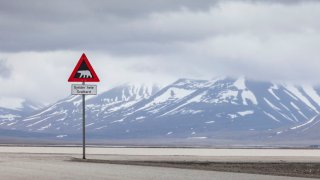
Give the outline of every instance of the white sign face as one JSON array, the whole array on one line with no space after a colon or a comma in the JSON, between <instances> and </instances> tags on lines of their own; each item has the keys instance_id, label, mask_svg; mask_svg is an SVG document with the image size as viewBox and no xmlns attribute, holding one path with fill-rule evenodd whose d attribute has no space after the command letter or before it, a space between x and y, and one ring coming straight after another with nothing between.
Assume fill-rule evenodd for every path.
<instances>
[{"instance_id":1,"label":"white sign face","mask_svg":"<svg viewBox=\"0 0 320 180\"><path fill-rule=\"evenodd\" d=\"M97 85L90 85L84 84L86 85L78 84L72 84L71 89L72 96L73 95L96 95L97 93Z\"/></svg>"}]
</instances>

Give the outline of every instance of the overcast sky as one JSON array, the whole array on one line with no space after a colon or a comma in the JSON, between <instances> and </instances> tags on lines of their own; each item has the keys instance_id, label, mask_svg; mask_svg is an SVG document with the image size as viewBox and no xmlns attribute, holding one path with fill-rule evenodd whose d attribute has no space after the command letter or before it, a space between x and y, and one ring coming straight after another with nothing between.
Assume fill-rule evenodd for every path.
<instances>
[{"instance_id":1,"label":"overcast sky","mask_svg":"<svg viewBox=\"0 0 320 180\"><path fill-rule=\"evenodd\" d=\"M256 0L231 1L195 0L78 0L71 1L58 0L52 1L36 0L0 0L0 69L1 97L21 97L51 103L70 94L70 83L66 82L81 54L85 52L100 78L101 82L98 86L100 92L126 82L155 82L161 85L169 83L179 78L210 79L219 75L234 76L246 76L252 79L285 82L320 84L320 1L284 0Z\"/></svg>"}]
</instances>

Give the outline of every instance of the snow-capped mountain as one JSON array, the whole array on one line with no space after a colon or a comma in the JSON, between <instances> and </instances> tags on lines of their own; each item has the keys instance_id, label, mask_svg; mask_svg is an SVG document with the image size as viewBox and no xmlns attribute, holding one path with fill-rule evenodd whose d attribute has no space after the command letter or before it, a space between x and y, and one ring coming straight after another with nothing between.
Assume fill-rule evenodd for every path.
<instances>
[{"instance_id":1,"label":"snow-capped mountain","mask_svg":"<svg viewBox=\"0 0 320 180\"><path fill-rule=\"evenodd\" d=\"M25 130L32 132L40 132L57 134L57 137L63 137L71 134L75 134L79 133L82 127L81 125L82 121L82 96L70 96L66 98L37 112L37 113L18 119L14 120L14 129ZM150 85L123 85L112 89L97 96L87 96L86 101L87 127L88 131L100 130L102 131L108 124L109 117L118 118L118 112L123 111L148 98L158 91L159 87Z\"/></svg>"},{"instance_id":2,"label":"snow-capped mountain","mask_svg":"<svg viewBox=\"0 0 320 180\"><path fill-rule=\"evenodd\" d=\"M261 139L274 139L292 137L297 134L301 137L319 137L316 132L320 118L320 89L309 86L297 86L286 84L278 84L248 80L244 78L237 79L224 77L210 80L199 80L181 79L163 88L152 85L124 85L116 87L97 96L91 96L86 99L86 129L90 138L143 138L214 139L229 139L238 140L250 138ZM80 96L70 96L32 114L14 118L9 122L1 123L0 128L7 129L15 129L25 131L51 134L55 137L61 139L80 135L82 126L82 100Z\"/></svg>"},{"instance_id":3,"label":"snow-capped mountain","mask_svg":"<svg viewBox=\"0 0 320 180\"><path fill-rule=\"evenodd\" d=\"M14 125L17 121L17 119L20 119L27 116L44 107L44 105L39 103L24 99L18 98L1 98L0 101L0 125L2 128L6 126L6 128L13 129L15 128L11 125Z\"/></svg>"}]
</instances>

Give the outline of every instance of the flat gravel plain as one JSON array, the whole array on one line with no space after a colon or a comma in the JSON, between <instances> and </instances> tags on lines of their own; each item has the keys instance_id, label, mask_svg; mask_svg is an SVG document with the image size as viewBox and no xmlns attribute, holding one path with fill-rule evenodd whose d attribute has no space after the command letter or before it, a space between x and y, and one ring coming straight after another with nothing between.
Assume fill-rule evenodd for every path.
<instances>
[{"instance_id":1,"label":"flat gravel plain","mask_svg":"<svg viewBox=\"0 0 320 180\"><path fill-rule=\"evenodd\" d=\"M317 171L320 171L320 157L319 150L257 149L216 149L172 148L88 148L87 160L83 161L81 158L81 148L77 147L12 147L0 146L0 179L109 179L182 179L231 179L248 180L252 179L257 180L272 179L276 180L295 179L306 179L302 177L318 178ZM270 167L277 171L284 171L283 175L288 176L273 176L278 174L267 175ZM299 170L292 174L286 170L295 168Z\"/></svg>"}]
</instances>

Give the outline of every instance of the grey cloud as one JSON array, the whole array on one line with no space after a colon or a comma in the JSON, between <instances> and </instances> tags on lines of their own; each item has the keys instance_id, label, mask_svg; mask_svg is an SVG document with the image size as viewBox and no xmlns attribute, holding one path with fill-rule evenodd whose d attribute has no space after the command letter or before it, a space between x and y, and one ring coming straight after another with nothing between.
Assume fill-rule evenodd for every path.
<instances>
[{"instance_id":1,"label":"grey cloud","mask_svg":"<svg viewBox=\"0 0 320 180\"><path fill-rule=\"evenodd\" d=\"M51 1L45 0L29 0L31 1L16 0L8 1L0 0L0 12L8 18L19 21L21 20L25 20L36 23L69 23L83 21L87 22L97 20L102 22L116 17L127 19L133 19L139 16L145 16L151 13L159 12L174 11L184 8L195 10L202 10L210 8L210 6L214 5L219 1L205 0L196 1L192 0L137 0L133 1L129 0L73 0L66 1L62 0Z\"/></svg>"},{"instance_id":2,"label":"grey cloud","mask_svg":"<svg viewBox=\"0 0 320 180\"><path fill-rule=\"evenodd\" d=\"M8 65L7 60L1 59L0 60L0 77L5 78L9 78L11 76L12 70L10 66Z\"/></svg>"},{"instance_id":3,"label":"grey cloud","mask_svg":"<svg viewBox=\"0 0 320 180\"><path fill-rule=\"evenodd\" d=\"M96 0L90 1L86 0L74 1L76 0L66 1L59 0L57 1L46 1L32 0L27 2L14 0L12 1L0 1L0 22L2 27L0 31L0 39L4 42L0 46L0 51L39 51L62 50L68 49L75 50L93 50L100 49L114 51L118 51L114 47L121 49L125 49L132 41L156 41L162 38L162 35L155 39L157 33L150 29L145 29L144 24L133 24L137 21L147 18L150 14L154 13L173 12L185 8L197 11L202 11L208 9L216 3L216 1L204 0L200 1L188 0L170 0L166 1L160 0L137 0L133 1L125 0L121 1L117 0L107 0L109 1ZM116 46L120 44L121 48Z\"/></svg>"},{"instance_id":4,"label":"grey cloud","mask_svg":"<svg viewBox=\"0 0 320 180\"><path fill-rule=\"evenodd\" d=\"M195 0L137 0L133 1L129 0L78 0L62 1L64 0L51 1L29 0L31 1L14 0L10 1L0 0L0 40L7 43L0 43L0 51L5 52L28 51L81 50L79 51L94 50L100 50L121 55L134 53L139 54L168 52L177 50L176 42L193 41L198 41L208 37L223 34L231 30L236 31L238 21L230 23L235 23L235 27L225 27L223 24L224 19L207 19L201 20L202 13L214 13L213 7L219 9L222 3L231 2L264 3L291 4L305 2L300 0L290 1L281 0L279 1L267 1L259 0L253 1L245 0L241 1L233 0L229 1ZM177 18L175 13L180 13L188 15L187 12L193 12L198 18L188 20L189 16Z\"/></svg>"},{"instance_id":5,"label":"grey cloud","mask_svg":"<svg viewBox=\"0 0 320 180\"><path fill-rule=\"evenodd\" d=\"M76 61L83 51L87 52L88 59L93 60L94 67L101 72L101 79L108 87L113 84L143 79L147 80L167 82L180 78L200 78L209 79L218 75L229 75L236 76L243 75L253 78L267 80L317 82L319 76L317 68L320 64L318 60L320 41L320 23L316 17L320 17L320 1L305 1L299 0L291 1L279 0L254 1L246 0L241 1L233 0L228 1L172 0L81 1L0 1L0 53L2 57L8 57L7 63L2 62L0 66L8 70L8 62L13 63L14 70L11 77L14 81L6 95L19 95L23 92L26 97L31 91L37 98L54 100L57 96L54 91L60 91L60 97L68 91L69 85L61 91L53 87L62 87L74 65L72 60ZM37 87L45 86L49 78L51 82L52 96L48 96ZM28 84L29 89L22 92L24 79L32 79L32 85ZM59 75L54 74L52 67L60 67ZM33 64L37 64L38 69L34 70Z\"/></svg>"}]
</instances>

